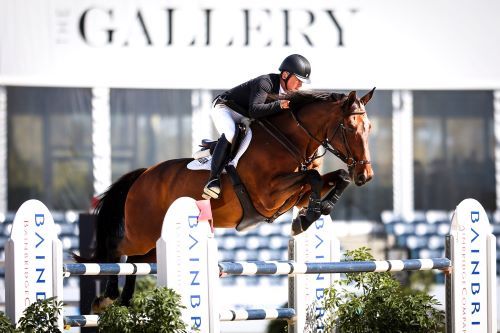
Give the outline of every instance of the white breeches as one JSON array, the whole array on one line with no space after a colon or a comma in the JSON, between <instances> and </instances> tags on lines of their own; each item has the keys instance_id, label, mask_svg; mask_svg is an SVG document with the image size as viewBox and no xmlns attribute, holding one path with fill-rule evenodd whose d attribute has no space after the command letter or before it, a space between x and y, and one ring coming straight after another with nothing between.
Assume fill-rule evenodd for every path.
<instances>
[{"instance_id":1,"label":"white breeches","mask_svg":"<svg viewBox=\"0 0 500 333\"><path fill-rule=\"evenodd\" d=\"M224 134L227 140L232 144L234 137L236 128L235 123L239 122L246 117L236 112L227 106L223 104L219 104L212 107L210 114L211 117L217 130L220 135Z\"/></svg>"}]
</instances>

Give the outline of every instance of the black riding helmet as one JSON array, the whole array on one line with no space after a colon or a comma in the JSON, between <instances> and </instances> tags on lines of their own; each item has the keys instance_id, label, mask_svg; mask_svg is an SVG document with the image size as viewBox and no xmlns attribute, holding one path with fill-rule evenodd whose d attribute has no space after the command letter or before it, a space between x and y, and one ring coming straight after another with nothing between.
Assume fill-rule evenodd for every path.
<instances>
[{"instance_id":1,"label":"black riding helmet","mask_svg":"<svg viewBox=\"0 0 500 333\"><path fill-rule=\"evenodd\" d=\"M301 55L297 54L293 54L286 57L281 64L279 68L280 72L286 71L293 74L301 81L305 83L309 83L310 81L311 66L309 62L306 58Z\"/></svg>"}]
</instances>

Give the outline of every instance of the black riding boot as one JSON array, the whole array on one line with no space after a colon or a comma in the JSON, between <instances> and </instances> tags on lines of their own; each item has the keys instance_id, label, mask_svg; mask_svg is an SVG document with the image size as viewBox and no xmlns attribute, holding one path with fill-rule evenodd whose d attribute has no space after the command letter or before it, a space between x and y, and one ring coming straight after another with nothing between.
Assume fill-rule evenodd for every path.
<instances>
[{"instance_id":1,"label":"black riding boot","mask_svg":"<svg viewBox=\"0 0 500 333\"><path fill-rule=\"evenodd\" d=\"M221 189L220 176L224 168L227 163L229 158L229 154L231 150L231 143L226 139L224 133L219 139L212 155L211 167L211 171L209 179L207 183L204 188L203 198L208 199L217 199L220 197Z\"/></svg>"}]
</instances>

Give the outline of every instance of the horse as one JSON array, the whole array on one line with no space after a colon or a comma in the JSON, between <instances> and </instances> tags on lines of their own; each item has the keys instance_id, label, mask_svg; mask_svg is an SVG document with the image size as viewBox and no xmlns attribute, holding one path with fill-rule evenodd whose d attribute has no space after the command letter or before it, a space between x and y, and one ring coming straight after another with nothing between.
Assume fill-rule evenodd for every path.
<instances>
[{"instance_id":1,"label":"horse","mask_svg":"<svg viewBox=\"0 0 500 333\"><path fill-rule=\"evenodd\" d=\"M256 211L264 218L272 219L296 206L306 209L299 223L310 224L322 214L328 214L333 206L329 200L322 200L322 196L332 193L332 186L339 182L339 172L335 171L320 175L317 169L319 147L323 147L343 160L348 168L348 177L359 187L372 179L373 171L370 162L368 138L371 127L365 107L372 97L375 87L369 92L359 99L355 90L346 95L329 92L297 91L281 97L289 100L289 109L268 117L263 121L256 120L251 123L252 139L246 151L241 157L236 168L238 174ZM193 158L183 158L164 161L148 168L141 168L125 174L100 195L94 212L96 220L96 240L94 253L91 258L84 258L74 255L74 259L79 262L118 262L122 256L127 256L127 263L156 262L156 242L160 236L164 217L169 207L177 198L185 196L202 201L202 190L209 175L208 171L191 170L186 167ZM211 201L214 228L235 228L244 216L244 211L227 174L221 176L222 197ZM124 305L128 305L134 291L136 275L129 275L126 280L123 290L119 295L117 276L109 276L103 296L94 300L93 311L99 313L110 303L119 298Z\"/></svg>"}]
</instances>

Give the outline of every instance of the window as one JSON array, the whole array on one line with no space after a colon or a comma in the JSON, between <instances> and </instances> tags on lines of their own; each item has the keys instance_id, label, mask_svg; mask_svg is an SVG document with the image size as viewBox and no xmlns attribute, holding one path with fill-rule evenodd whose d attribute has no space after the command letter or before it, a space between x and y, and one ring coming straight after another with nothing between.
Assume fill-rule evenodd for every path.
<instances>
[{"instance_id":1,"label":"window","mask_svg":"<svg viewBox=\"0 0 500 333\"><path fill-rule=\"evenodd\" d=\"M112 89L110 98L111 110L112 176L113 180L130 171L140 167L148 167L164 160L191 156L191 90L154 90L132 89Z\"/></svg>"},{"instance_id":2,"label":"window","mask_svg":"<svg viewBox=\"0 0 500 333\"><path fill-rule=\"evenodd\" d=\"M491 92L473 91L443 91L429 92L414 92L414 156L415 176L415 210L439 209L452 210L465 198L473 198L481 202L486 210L495 210L495 181L493 128L492 124L493 114L493 97Z\"/></svg>"},{"instance_id":3,"label":"window","mask_svg":"<svg viewBox=\"0 0 500 333\"><path fill-rule=\"evenodd\" d=\"M50 208L58 210L75 209L85 209L89 207L92 194L91 96L91 89L7 87L8 130L8 210L17 210L24 201L34 198L40 200Z\"/></svg>"}]
</instances>

